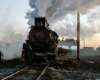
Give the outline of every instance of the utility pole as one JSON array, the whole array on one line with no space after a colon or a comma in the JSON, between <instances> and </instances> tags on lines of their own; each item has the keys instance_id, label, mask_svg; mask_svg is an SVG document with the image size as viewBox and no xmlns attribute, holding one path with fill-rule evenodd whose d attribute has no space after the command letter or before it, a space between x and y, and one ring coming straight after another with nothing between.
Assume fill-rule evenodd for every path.
<instances>
[{"instance_id":1,"label":"utility pole","mask_svg":"<svg viewBox=\"0 0 100 80\"><path fill-rule=\"evenodd\" d=\"M78 11L77 16L77 59L80 60L80 16Z\"/></svg>"}]
</instances>

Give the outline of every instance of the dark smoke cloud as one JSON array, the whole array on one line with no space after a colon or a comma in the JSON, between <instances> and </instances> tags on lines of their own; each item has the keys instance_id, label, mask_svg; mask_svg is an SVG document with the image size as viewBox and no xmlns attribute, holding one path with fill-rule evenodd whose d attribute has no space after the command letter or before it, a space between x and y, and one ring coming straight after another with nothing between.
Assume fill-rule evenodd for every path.
<instances>
[{"instance_id":1,"label":"dark smoke cloud","mask_svg":"<svg viewBox=\"0 0 100 80\"><path fill-rule=\"evenodd\" d=\"M30 7L34 10L31 11L30 9L27 13L26 11L26 17L24 18L29 19L28 23L29 25L33 25L34 23L34 18L37 17L38 17L38 11L39 11L36 6L35 4L36 0L29 0L29 3Z\"/></svg>"},{"instance_id":2,"label":"dark smoke cloud","mask_svg":"<svg viewBox=\"0 0 100 80\"><path fill-rule=\"evenodd\" d=\"M24 18L29 19L28 23L29 25L33 25L34 23L34 18L37 17L38 17L38 9L36 9L32 11L29 10L26 14L27 16Z\"/></svg>"},{"instance_id":3,"label":"dark smoke cloud","mask_svg":"<svg viewBox=\"0 0 100 80\"><path fill-rule=\"evenodd\" d=\"M29 19L29 20L28 24L31 25L32 21L34 23L33 19L31 19L35 17L32 16L32 18L29 17L29 15L39 16L45 16L49 22L49 23L54 22L55 22L60 19L64 19L62 18L64 17L68 14L67 13L73 12L77 10L78 10L83 13L86 13L88 9L89 9L95 6L100 4L100 1L98 0L71 0L73 1L69 0L29 0L29 4L32 9L36 9L33 11L26 12L30 14L26 14L27 19Z\"/></svg>"},{"instance_id":4,"label":"dark smoke cloud","mask_svg":"<svg viewBox=\"0 0 100 80\"><path fill-rule=\"evenodd\" d=\"M29 0L29 4L31 8L36 8L35 4L36 0Z\"/></svg>"},{"instance_id":5,"label":"dark smoke cloud","mask_svg":"<svg viewBox=\"0 0 100 80\"><path fill-rule=\"evenodd\" d=\"M46 13L46 17L48 20L51 16L52 18L52 15L56 12L57 8L62 6L63 2L62 0L53 0L52 2L52 6L48 8L47 8Z\"/></svg>"},{"instance_id":6,"label":"dark smoke cloud","mask_svg":"<svg viewBox=\"0 0 100 80\"><path fill-rule=\"evenodd\" d=\"M99 16L100 11L99 13L97 12L95 12L91 13L93 12L89 9L93 9L97 6L99 6L100 2L99 0L29 0L29 4L30 6L33 10L28 11L26 14L26 18L29 19L28 23L29 25L33 25L34 23L34 17L37 16L44 16L46 17L48 21L52 26L50 26L51 28L57 32L60 36L75 37L76 37L76 32L77 20L77 16L75 16L76 12L78 11L82 14L81 15L80 17L86 15L87 15L87 18L84 18L88 21L85 21L86 23L83 22L83 20L81 20L81 37L82 39L90 37L94 35L95 34L100 32L100 28L98 28L100 24L95 22L98 20L99 20L100 18L97 17ZM69 14L74 15L72 18L68 18L65 16ZM61 21L61 24L60 24L56 21ZM94 18L97 18L99 19L97 19L97 20ZM87 22L88 24L88 25L86 24ZM99 11L99 9L97 10ZM68 20L68 24L67 22ZM58 23L59 25L57 25ZM66 22L63 22L64 21ZM72 23L74 24L71 24Z\"/></svg>"},{"instance_id":7,"label":"dark smoke cloud","mask_svg":"<svg viewBox=\"0 0 100 80\"><path fill-rule=\"evenodd\" d=\"M57 10L52 16L49 21L49 23L54 22L60 19L62 19L69 13L76 12L74 11L79 11L81 13L85 13L85 15L87 11L92 8L100 4L100 1L99 0L93 1L95 0L72 0L74 1L66 0L68 1L64 1L66 4L67 5L60 8L57 8ZM67 3L68 2L68 5Z\"/></svg>"},{"instance_id":8,"label":"dark smoke cloud","mask_svg":"<svg viewBox=\"0 0 100 80\"><path fill-rule=\"evenodd\" d=\"M46 16L46 12L47 8L50 8L48 7L52 6L52 0L29 0L29 3L30 7L34 10L30 11L30 10L26 13L26 17L24 18L29 19L28 23L29 25L33 25L34 23L34 18L36 17L40 17L38 16L42 17L45 17Z\"/></svg>"},{"instance_id":9,"label":"dark smoke cloud","mask_svg":"<svg viewBox=\"0 0 100 80\"><path fill-rule=\"evenodd\" d=\"M68 6L69 7L65 6L61 7L62 8L57 8L57 12L53 14L49 21L50 24L52 21L56 21L65 17L68 12L73 11L76 9L77 5L76 6L77 2L73 2L73 3ZM71 6L72 5L74 6Z\"/></svg>"}]
</instances>

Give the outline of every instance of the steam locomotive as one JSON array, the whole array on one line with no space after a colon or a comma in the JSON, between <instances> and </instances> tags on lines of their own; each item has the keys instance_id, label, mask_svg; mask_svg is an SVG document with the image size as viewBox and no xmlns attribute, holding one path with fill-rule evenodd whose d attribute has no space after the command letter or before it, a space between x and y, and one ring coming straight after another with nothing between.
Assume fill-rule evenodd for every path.
<instances>
[{"instance_id":1,"label":"steam locomotive","mask_svg":"<svg viewBox=\"0 0 100 80\"><path fill-rule=\"evenodd\" d=\"M45 17L35 17L35 20L34 25L35 23L34 27L33 24L30 28L29 35L28 33L27 39L25 43L23 43L22 54L22 58L23 56L25 60L29 62L36 63L34 62L44 63L50 61L54 61L57 53L58 51L57 47L58 43L58 39L59 37L56 32L52 30L49 28L49 23L48 25L47 21Z\"/></svg>"}]
</instances>

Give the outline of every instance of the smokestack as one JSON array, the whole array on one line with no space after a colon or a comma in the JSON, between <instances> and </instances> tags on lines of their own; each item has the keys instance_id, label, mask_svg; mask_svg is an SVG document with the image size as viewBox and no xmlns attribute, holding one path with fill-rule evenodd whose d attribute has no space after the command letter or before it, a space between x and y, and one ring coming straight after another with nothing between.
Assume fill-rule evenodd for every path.
<instances>
[{"instance_id":1,"label":"smokestack","mask_svg":"<svg viewBox=\"0 0 100 80\"><path fill-rule=\"evenodd\" d=\"M77 59L80 60L80 16L78 11L77 16Z\"/></svg>"}]
</instances>

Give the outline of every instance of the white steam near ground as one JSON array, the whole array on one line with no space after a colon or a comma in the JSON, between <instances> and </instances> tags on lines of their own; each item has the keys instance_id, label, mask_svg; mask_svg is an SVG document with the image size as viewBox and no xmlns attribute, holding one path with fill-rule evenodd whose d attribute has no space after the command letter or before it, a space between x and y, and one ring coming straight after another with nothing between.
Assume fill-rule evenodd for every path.
<instances>
[{"instance_id":1,"label":"white steam near ground","mask_svg":"<svg viewBox=\"0 0 100 80\"><path fill-rule=\"evenodd\" d=\"M99 20L100 18L99 13L100 15L99 9L100 11L100 0L29 0L29 5L31 8L32 9L26 12L26 17L24 18L28 19L28 24L30 25L34 25L34 18L37 17L46 17L48 22L49 22L50 26L50 28L57 32L59 36L65 36L69 38L72 37L76 37L77 15L77 11L79 11L81 13L80 16L81 35L81 39L84 40L86 38L92 37L94 35L98 33L100 33L100 27L99 29L100 24ZM4 55L5 60L6 59L9 59L22 56L21 55L22 45L26 38L26 34L28 33L28 27L26 30L23 26L23 28L16 31L16 28L10 25L0 28L2 29L0 30L2 35L0 44L0 48ZM21 38L15 38L16 33L17 34L20 34ZM6 42L10 42L9 45L5 45L9 43ZM3 25L1 24L0 24L1 27ZM7 28L8 26L9 28L9 29ZM24 31L24 32L21 31L25 30ZM16 26L19 27L21 26Z\"/></svg>"},{"instance_id":2,"label":"white steam near ground","mask_svg":"<svg viewBox=\"0 0 100 80\"><path fill-rule=\"evenodd\" d=\"M9 21L6 16L4 20L3 18L1 23L0 21L0 50L3 54L4 56L1 58L7 59L11 59L21 57L22 50L22 46L25 41L25 40L27 36L25 35L27 35L29 30L28 27L19 25L18 22L12 22L14 21L10 22ZM6 23L5 21L6 19Z\"/></svg>"},{"instance_id":3,"label":"white steam near ground","mask_svg":"<svg viewBox=\"0 0 100 80\"><path fill-rule=\"evenodd\" d=\"M6 26L2 26L0 31L4 31L2 32L0 32L1 36L0 34L1 37L0 38L1 39L0 44L0 49L4 56L2 57L5 59L11 59L21 57L22 50L22 46L25 41L27 33L28 33L28 28L27 30L24 26L22 29L17 29L15 28L19 26L13 26L15 25L11 26L13 25L9 26L11 25L8 26L4 25ZM7 28L8 27L10 28Z\"/></svg>"}]
</instances>

